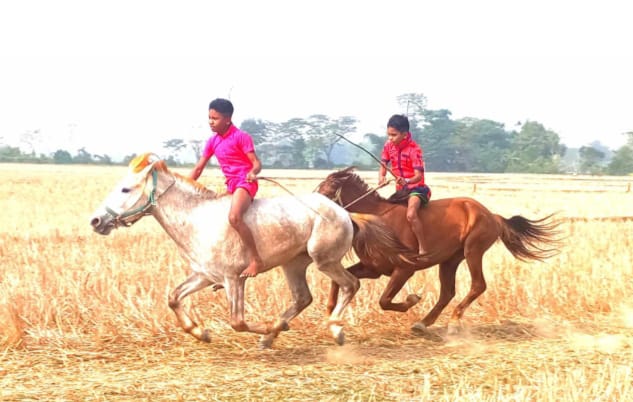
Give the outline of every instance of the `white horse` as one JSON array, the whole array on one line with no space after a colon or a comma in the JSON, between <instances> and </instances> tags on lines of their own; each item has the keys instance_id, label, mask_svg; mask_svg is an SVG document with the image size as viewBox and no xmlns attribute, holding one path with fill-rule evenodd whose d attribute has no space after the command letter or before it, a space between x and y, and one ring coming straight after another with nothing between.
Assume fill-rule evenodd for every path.
<instances>
[{"instance_id":1,"label":"white horse","mask_svg":"<svg viewBox=\"0 0 633 402\"><path fill-rule=\"evenodd\" d=\"M359 280L343 268L341 261L353 244L374 251L375 255L385 259L381 249L387 246L392 256L394 248L400 251L395 258L415 259L415 255L399 242L390 230L375 217L361 214L350 214L331 200L317 193L294 197L290 196L255 200L243 218L252 231L266 270L278 266L282 267L293 298L293 303L274 324L246 322L244 318L244 279L239 276L248 263L248 252L237 233L227 221L231 198L217 194L196 182L170 171L165 163L151 154L143 154L130 163L128 175L117 185L91 219L91 225L98 234L107 235L116 227L131 225L145 215L152 215L175 242L191 266L192 274L169 294L169 304L183 329L201 341L210 342L209 331L200 327L183 309L181 303L186 296L211 285L224 288L230 303L230 326L237 331L247 331L262 335L260 346L269 347L280 332L289 328L288 323L311 303L312 297L306 281L306 269L311 262L340 286L342 296L332 311L328 321L328 326L336 342L343 344L342 313L359 288Z\"/></svg>"}]
</instances>

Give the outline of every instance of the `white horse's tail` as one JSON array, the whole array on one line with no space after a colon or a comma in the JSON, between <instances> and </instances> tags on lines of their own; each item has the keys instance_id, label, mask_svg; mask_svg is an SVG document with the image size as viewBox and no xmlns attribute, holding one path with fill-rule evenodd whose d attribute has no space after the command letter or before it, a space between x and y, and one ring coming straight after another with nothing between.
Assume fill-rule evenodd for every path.
<instances>
[{"instance_id":1,"label":"white horse's tail","mask_svg":"<svg viewBox=\"0 0 633 402\"><path fill-rule=\"evenodd\" d=\"M399 266L420 267L420 256L417 251L409 248L401 242L394 231L375 215L370 214L350 213L350 216L354 225L354 230L353 249L361 260L368 260L375 264L383 263L394 266Z\"/></svg>"}]
</instances>

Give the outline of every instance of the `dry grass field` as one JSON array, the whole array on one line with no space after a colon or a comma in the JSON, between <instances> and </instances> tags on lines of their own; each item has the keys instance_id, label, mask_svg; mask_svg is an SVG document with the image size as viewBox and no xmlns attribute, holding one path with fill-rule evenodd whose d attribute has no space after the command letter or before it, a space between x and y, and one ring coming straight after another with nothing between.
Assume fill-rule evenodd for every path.
<instances>
[{"instance_id":1,"label":"dry grass field","mask_svg":"<svg viewBox=\"0 0 633 402\"><path fill-rule=\"evenodd\" d=\"M234 332L228 324L228 306L223 291L204 290L185 300L197 320L213 331L212 343L202 343L182 331L167 304L167 293L186 277L187 269L174 244L151 217L104 237L93 233L88 218L126 171L120 167L0 165L0 401L233 400L416 401L633 401L633 178L569 176L428 174L435 198L470 195L504 217L519 214L531 219L558 212L564 242L559 255L541 263L524 263L514 259L501 243L495 244L483 259L489 289L466 311L461 334L447 337L446 324L451 311L467 291L471 281L464 265L458 270L457 295L427 336L413 334L409 327L429 310L440 293L436 267L416 274L404 290L421 295L422 301L407 313L382 312L377 302L387 280L364 280L346 316L346 346L335 346L325 326L325 301L330 282L321 274L308 270L314 301L279 337L271 350L259 351L257 335ZM279 269L247 281L247 315L252 319L273 320L291 299ZM263 175L275 178L296 193L311 192L328 171L280 171L264 170ZM201 180L211 188L223 186L217 170L208 169ZM285 194L280 188L264 181L260 191L262 197ZM360 172L374 186L376 172Z\"/></svg>"}]
</instances>

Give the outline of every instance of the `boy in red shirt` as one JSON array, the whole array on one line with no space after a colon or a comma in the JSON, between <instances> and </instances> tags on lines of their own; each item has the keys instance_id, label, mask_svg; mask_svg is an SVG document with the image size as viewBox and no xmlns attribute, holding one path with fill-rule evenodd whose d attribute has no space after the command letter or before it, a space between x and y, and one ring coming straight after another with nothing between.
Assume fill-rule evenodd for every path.
<instances>
[{"instance_id":1,"label":"boy in red shirt","mask_svg":"<svg viewBox=\"0 0 633 402\"><path fill-rule=\"evenodd\" d=\"M381 155L381 160L385 163L380 166L379 175L379 186L386 182L387 164L391 163L391 170L396 176L396 190L408 189L409 193L407 213L407 217L412 229L418 240L420 254L426 254L423 245L424 236L422 224L418 216L420 205L428 203L431 193L424 179L424 163L422 150L413 140L409 128L409 122L407 117L403 115L394 115L388 120L387 131L388 138L384 145Z\"/></svg>"},{"instance_id":2,"label":"boy in red shirt","mask_svg":"<svg viewBox=\"0 0 633 402\"><path fill-rule=\"evenodd\" d=\"M201 157L190 174L190 178L194 180L198 179L211 157L215 155L226 178L227 191L233 195L229 215L229 223L237 231L245 245L250 252L250 262L241 274L242 277L255 277L263 267L263 262L257 250L251 230L243 221L243 216L250 206L258 190L257 175L261 170L261 163L255 152L253 141L250 135L234 126L231 120L234 109L232 103L228 100L219 98L212 101L209 106L209 122L211 130L215 133L207 142Z\"/></svg>"}]
</instances>

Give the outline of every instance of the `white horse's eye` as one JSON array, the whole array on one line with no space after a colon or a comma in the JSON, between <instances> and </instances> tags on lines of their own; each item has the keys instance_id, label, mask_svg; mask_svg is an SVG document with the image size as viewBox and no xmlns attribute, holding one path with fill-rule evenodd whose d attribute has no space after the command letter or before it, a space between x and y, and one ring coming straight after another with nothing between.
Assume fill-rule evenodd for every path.
<instances>
[{"instance_id":1,"label":"white horse's eye","mask_svg":"<svg viewBox=\"0 0 633 402\"><path fill-rule=\"evenodd\" d=\"M124 193L129 193L131 191L130 188L125 187L123 188L122 188L121 192Z\"/></svg>"}]
</instances>

